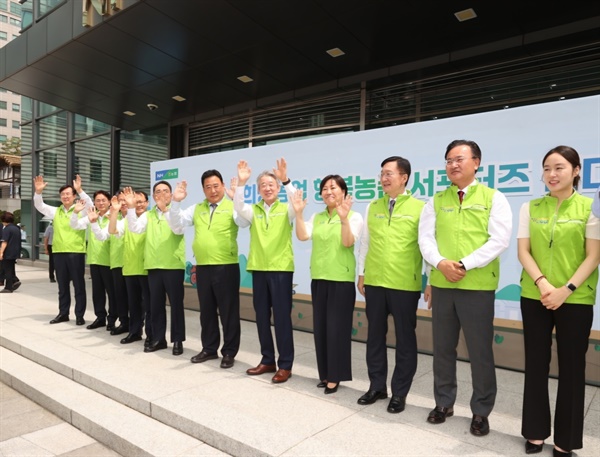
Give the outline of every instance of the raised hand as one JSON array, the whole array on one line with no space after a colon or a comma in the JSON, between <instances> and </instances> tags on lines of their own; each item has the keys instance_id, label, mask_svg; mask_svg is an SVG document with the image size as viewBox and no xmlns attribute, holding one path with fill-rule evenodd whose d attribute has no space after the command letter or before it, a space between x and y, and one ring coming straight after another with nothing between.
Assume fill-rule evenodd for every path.
<instances>
[{"instance_id":1,"label":"raised hand","mask_svg":"<svg viewBox=\"0 0 600 457\"><path fill-rule=\"evenodd\" d=\"M352 196L348 194L341 202L336 204L336 207L337 213L341 220L343 220L347 218L352 206L353 201Z\"/></svg>"},{"instance_id":2,"label":"raised hand","mask_svg":"<svg viewBox=\"0 0 600 457\"><path fill-rule=\"evenodd\" d=\"M115 213L117 213L121 210L122 204L119 199L116 195L111 198L111 209L114 210ZM112 210L111 213L113 212Z\"/></svg>"},{"instance_id":3,"label":"raised hand","mask_svg":"<svg viewBox=\"0 0 600 457\"><path fill-rule=\"evenodd\" d=\"M307 202L303 197L303 190L298 188L295 192L291 201L292 205L294 209L297 214L301 214L306 206Z\"/></svg>"},{"instance_id":4,"label":"raised hand","mask_svg":"<svg viewBox=\"0 0 600 457\"><path fill-rule=\"evenodd\" d=\"M123 190L123 194L128 208L135 208L135 194L132 188L130 187L125 187Z\"/></svg>"},{"instance_id":5,"label":"raised hand","mask_svg":"<svg viewBox=\"0 0 600 457\"><path fill-rule=\"evenodd\" d=\"M74 212L77 214L84 210L86 206L86 202L80 199L78 200L77 200L74 206Z\"/></svg>"},{"instance_id":6,"label":"raised hand","mask_svg":"<svg viewBox=\"0 0 600 457\"><path fill-rule=\"evenodd\" d=\"M237 188L238 184L238 179L237 177L233 177L230 181L230 186L229 188L225 188L225 191L228 197L232 200L233 200L235 192Z\"/></svg>"},{"instance_id":7,"label":"raised hand","mask_svg":"<svg viewBox=\"0 0 600 457\"><path fill-rule=\"evenodd\" d=\"M251 175L251 168L249 167L247 162L241 159L238 163L238 185L240 186L244 186L250 177Z\"/></svg>"},{"instance_id":8,"label":"raised hand","mask_svg":"<svg viewBox=\"0 0 600 457\"><path fill-rule=\"evenodd\" d=\"M177 183L172 195L172 200L179 202L185 199L187 195L187 181L184 180L184 181Z\"/></svg>"},{"instance_id":9,"label":"raised hand","mask_svg":"<svg viewBox=\"0 0 600 457\"><path fill-rule=\"evenodd\" d=\"M87 213L89 221L92 223L97 222L97 221L99 217L98 213L94 207L90 207L89 209L88 207L88 213Z\"/></svg>"},{"instance_id":10,"label":"raised hand","mask_svg":"<svg viewBox=\"0 0 600 457\"><path fill-rule=\"evenodd\" d=\"M287 181L288 180L287 175L287 164L284 158L282 157L283 158L277 160L277 168L273 168L273 172L275 175L282 183Z\"/></svg>"},{"instance_id":11,"label":"raised hand","mask_svg":"<svg viewBox=\"0 0 600 457\"><path fill-rule=\"evenodd\" d=\"M39 175L34 178L34 183L35 193L37 194L41 194L48 183L43 181L43 176Z\"/></svg>"},{"instance_id":12,"label":"raised hand","mask_svg":"<svg viewBox=\"0 0 600 457\"><path fill-rule=\"evenodd\" d=\"M80 176L81 175L76 175L75 179L73 181L73 188L74 188L76 193L79 194L83 192L82 187L82 180Z\"/></svg>"}]
</instances>

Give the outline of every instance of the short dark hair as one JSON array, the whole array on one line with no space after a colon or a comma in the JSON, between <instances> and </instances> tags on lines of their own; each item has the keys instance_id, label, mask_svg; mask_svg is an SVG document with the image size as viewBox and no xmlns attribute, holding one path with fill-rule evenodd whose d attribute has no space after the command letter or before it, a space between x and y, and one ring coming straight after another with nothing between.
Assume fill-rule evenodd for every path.
<instances>
[{"instance_id":1,"label":"short dark hair","mask_svg":"<svg viewBox=\"0 0 600 457\"><path fill-rule=\"evenodd\" d=\"M323 188L328 181L332 180L344 191L344 195L346 196L348 192L347 184L346 183L344 179L339 175L327 175L321 180L320 187L320 194L322 194L323 190Z\"/></svg>"},{"instance_id":2,"label":"short dark hair","mask_svg":"<svg viewBox=\"0 0 600 457\"><path fill-rule=\"evenodd\" d=\"M410 162L406 159L402 157L398 156L392 156L385 159L381 164L381 169L386 164L390 162L395 162L398 169L402 172L408 175L407 181L410 177L411 173L411 166Z\"/></svg>"},{"instance_id":3,"label":"short dark hair","mask_svg":"<svg viewBox=\"0 0 600 457\"><path fill-rule=\"evenodd\" d=\"M76 192L73 186L69 184L65 185L63 185L59 190L59 194L60 194L65 190L70 188L72 191L73 195L76 195Z\"/></svg>"},{"instance_id":4,"label":"short dark hair","mask_svg":"<svg viewBox=\"0 0 600 457\"><path fill-rule=\"evenodd\" d=\"M560 145L550 150L544 157L542 161L542 165L544 165L547 158L552 154L556 153L560 155L568 161L572 165L574 170L577 166L581 171L581 164L580 157L577 151L573 148L568 146ZM573 187L577 189L580 180L580 176L578 175L574 177L573 183Z\"/></svg>"},{"instance_id":5,"label":"short dark hair","mask_svg":"<svg viewBox=\"0 0 600 457\"><path fill-rule=\"evenodd\" d=\"M471 149L472 157L478 159L481 163L482 154L480 148L476 142L462 139L463 140L454 140L447 146L444 158L447 158L448 153L454 148L458 146L467 146Z\"/></svg>"},{"instance_id":6,"label":"short dark hair","mask_svg":"<svg viewBox=\"0 0 600 457\"><path fill-rule=\"evenodd\" d=\"M157 186L161 184L162 184L166 185L169 189L169 191L173 191L172 190L171 184L166 181L162 180L157 182L156 182L153 187L153 193L154 193Z\"/></svg>"},{"instance_id":7,"label":"short dark hair","mask_svg":"<svg viewBox=\"0 0 600 457\"><path fill-rule=\"evenodd\" d=\"M218 170L212 169L206 171L202 174L201 179L202 187L204 184L205 180L211 177L216 176L223 184L223 179L221 174Z\"/></svg>"},{"instance_id":8,"label":"short dark hair","mask_svg":"<svg viewBox=\"0 0 600 457\"><path fill-rule=\"evenodd\" d=\"M1 217L1 222L10 223L14 223L14 217L13 213L6 211L8 212L4 212Z\"/></svg>"},{"instance_id":9,"label":"short dark hair","mask_svg":"<svg viewBox=\"0 0 600 457\"><path fill-rule=\"evenodd\" d=\"M93 197L93 201L98 195L102 195L106 197L109 202L110 202L111 198L110 194L108 192L101 190L97 190L99 191L94 192Z\"/></svg>"},{"instance_id":10,"label":"short dark hair","mask_svg":"<svg viewBox=\"0 0 600 457\"><path fill-rule=\"evenodd\" d=\"M144 197L146 202L147 200L148 202L148 197L147 193L146 193L143 191L135 191L134 194L142 194Z\"/></svg>"}]
</instances>

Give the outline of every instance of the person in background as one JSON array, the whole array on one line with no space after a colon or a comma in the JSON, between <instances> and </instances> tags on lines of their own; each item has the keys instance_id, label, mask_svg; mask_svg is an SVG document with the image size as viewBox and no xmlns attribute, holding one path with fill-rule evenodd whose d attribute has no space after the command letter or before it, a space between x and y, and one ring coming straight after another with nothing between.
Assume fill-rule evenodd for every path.
<instances>
[{"instance_id":1,"label":"person in background","mask_svg":"<svg viewBox=\"0 0 600 457\"><path fill-rule=\"evenodd\" d=\"M22 242L26 242L27 240L27 233L25 230L25 225L23 225L20 223L19 222L16 226L20 228L20 237Z\"/></svg>"},{"instance_id":2,"label":"person in background","mask_svg":"<svg viewBox=\"0 0 600 457\"><path fill-rule=\"evenodd\" d=\"M559 372L558 389L554 414L554 444L553 453L554 457L571 456L573 449L583 448L586 353L588 348L598 281L598 267L600 260L600 220L592 212L592 199L580 195L576 190L580 179L581 165L579 154L570 146L556 146L543 157L543 181L550 193L524 204L520 211L518 237L518 256L523 268L521 279L521 309L523 325L525 354L525 377L522 416L522 434L525 439L525 452L529 454L541 452L546 438L551 435L551 413L548 386L553 331L555 329Z\"/></svg>"},{"instance_id":3,"label":"person in background","mask_svg":"<svg viewBox=\"0 0 600 457\"><path fill-rule=\"evenodd\" d=\"M457 391L456 367L459 336L462 329L467 347L471 368L473 389L470 404L473 415L469 432L476 436L486 436L490 430L488 417L494 407L497 389L493 348L495 295L499 283L500 263L499 257L509 246L512 228L512 213L506 197L500 192L479 183L475 176L481 164L481 150L475 141L455 140L448 145L444 156L447 176L452 183L446 190L437 193L424 206L419 225L419 245L424 258L433 268L430 275L431 293L429 305L432 309L434 392L436 405L426 420L432 424L440 424L453 414Z\"/></svg>"},{"instance_id":4,"label":"person in background","mask_svg":"<svg viewBox=\"0 0 600 457\"><path fill-rule=\"evenodd\" d=\"M85 258L86 246L85 231L71 229L70 222L75 207L76 193L84 203L86 208L93 208L93 201L82 189L80 176L76 175L73 185L64 185L59 190L61 205L56 207L45 204L42 195L43 191L47 184L41 175L34 178L35 193L33 198L36 209L45 216L51 219L54 227L53 244L53 253L55 261L56 277L58 285L59 307L59 314L49 322L53 324L69 321L70 303L71 305L70 284L72 280L75 293L75 305L76 325L85 325L84 315L86 308L86 294L84 274L85 270Z\"/></svg>"},{"instance_id":5,"label":"person in background","mask_svg":"<svg viewBox=\"0 0 600 457\"><path fill-rule=\"evenodd\" d=\"M52 222L50 222L45 231L43 236L44 242L45 253L49 258L48 270L49 274L49 279L51 283L56 283L55 274L54 257L52 249L53 238L54 232L54 228Z\"/></svg>"},{"instance_id":6,"label":"person in background","mask_svg":"<svg viewBox=\"0 0 600 457\"><path fill-rule=\"evenodd\" d=\"M244 186L252 174L247 162L242 160L238 164L238 184L234 196L234 208L240 216L250 223L250 245L247 270L252 272L253 292L253 303L256 314L256 323L260 342L262 358L260 363L255 367L247 370L247 375L257 375L276 372L272 379L272 383L284 383L291 377L294 357L293 329L291 320L294 259L292 244L292 231L295 214L293 206L279 201L280 181L285 187L288 201L292 199L296 189L287 176L287 164L284 158L277 161L277 168L272 171L264 171L258 175L257 184L262 201L251 205L244 202ZM276 340L279 354L276 365L275 352L271 330L271 314L273 314Z\"/></svg>"},{"instance_id":7,"label":"person in background","mask_svg":"<svg viewBox=\"0 0 600 457\"><path fill-rule=\"evenodd\" d=\"M0 293L12 293L22 284L17 280L15 270L16 260L19 258L21 249L21 236L19 228L14 223L14 215L10 212L4 212L0 218L3 228L1 232L0 245L0 256L1 266L4 276L4 287Z\"/></svg>"},{"instance_id":8,"label":"person in background","mask_svg":"<svg viewBox=\"0 0 600 457\"><path fill-rule=\"evenodd\" d=\"M325 394L336 393L340 382L352 380L351 347L352 325L356 294L355 284L356 264L354 253L354 245L360 234L363 224L362 215L351 210L352 198L348 193L347 185L340 175L328 175L320 181L320 194L326 206L325 211L312 215L308 221L304 222L303 211L306 205L302 190L297 190L292 201L296 216L296 236L301 241L312 239L311 259L310 263L314 337L318 372L320 381L316 386L324 389Z\"/></svg>"}]
</instances>

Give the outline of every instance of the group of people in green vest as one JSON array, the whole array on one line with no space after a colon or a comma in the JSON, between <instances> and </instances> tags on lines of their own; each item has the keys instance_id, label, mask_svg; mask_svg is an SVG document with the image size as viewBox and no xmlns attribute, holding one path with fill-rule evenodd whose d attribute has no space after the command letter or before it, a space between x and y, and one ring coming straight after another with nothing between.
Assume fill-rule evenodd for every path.
<instances>
[{"instance_id":1,"label":"group of people in green vest","mask_svg":"<svg viewBox=\"0 0 600 457\"><path fill-rule=\"evenodd\" d=\"M494 406L497 390L492 344L495 294L500 276L500 255L509 247L512 231L512 212L505 196L475 179L483 156L476 142L456 139L447 146L444 157L447 175L452 185L425 202L412 196L406 186L412 172L409 160L395 155L382 161L380 179L385 196L370 202L363 217L352 209L352 197L342 176L329 174L319 184L324 210L305 218L306 199L288 177L286 160L278 160L275 168L258 174L257 185L261 200L253 205L244 202L244 187L252 175L248 162L241 160L228 190L218 170L206 170L201 178L205 199L184 209L181 204L187 196L187 183L157 182L153 188L154 207L147 212L148 196L127 188L111 199L104 191L95 192L93 200L82 190L80 177L60 189L61 207L44 205L41 194L46 184L41 176L35 177L35 207L54 222L54 250L60 312L50 323L69 321L71 280L74 284L76 325L83 325L86 299L83 275L86 252L91 271L95 320L88 328L105 328L113 334L129 333L120 343L140 341L145 330L144 352L166 349L166 296L170 303L173 355L182 355L186 329L183 311L185 252L183 231L193 225L202 350L190 359L193 364L220 358L220 368L232 368L240 346L238 229L249 228L250 236L247 270L252 272L254 308L261 351L260 363L245 372L250 375L272 374L272 383L285 383L292 375L294 348L291 316L294 263L292 236L294 230L299 241L313 240L310 262L314 336L319 384L327 395L337 392L340 382L352 380L351 339L356 290L365 297L368 330L366 355L370 387L357 401L366 406L388 397L388 369L386 339L389 314L394 320L396 344L388 413L403 412L417 365L416 312L422 292L432 314L434 391L435 407L426 417L429 424L442 424L452 415L457 393L456 363L459 334L463 330L472 370L471 434L484 437L490 430L488 418ZM518 257L523 266L521 307L525 346L525 382L522 429L526 454L541 452L551 432L548 380L553 330L556 334L559 369L559 386L554 422L554 456L567 456L582 447L586 351L592 323L600 259L600 220L592 211L592 200L576 192L582 165L578 153L569 146L557 146L543 157L543 180L550 193L523 205L519 214ZM289 203L277 198L283 184ZM422 291L423 269L428 277L428 286ZM91 230L86 248L85 229ZM125 294L115 291L124 284Z\"/></svg>"}]
</instances>

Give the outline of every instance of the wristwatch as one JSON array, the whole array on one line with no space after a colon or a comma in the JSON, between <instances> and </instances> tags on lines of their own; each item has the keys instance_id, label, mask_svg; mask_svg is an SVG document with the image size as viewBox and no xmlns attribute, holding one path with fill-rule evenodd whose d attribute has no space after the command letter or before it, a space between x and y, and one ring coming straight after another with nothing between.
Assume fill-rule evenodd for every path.
<instances>
[{"instance_id":1,"label":"wristwatch","mask_svg":"<svg viewBox=\"0 0 600 457\"><path fill-rule=\"evenodd\" d=\"M573 284L569 282L565 286L572 292L576 291L577 287Z\"/></svg>"},{"instance_id":2,"label":"wristwatch","mask_svg":"<svg viewBox=\"0 0 600 457\"><path fill-rule=\"evenodd\" d=\"M457 262L460 264L462 269L465 270L466 270L466 268L462 261Z\"/></svg>"}]
</instances>

